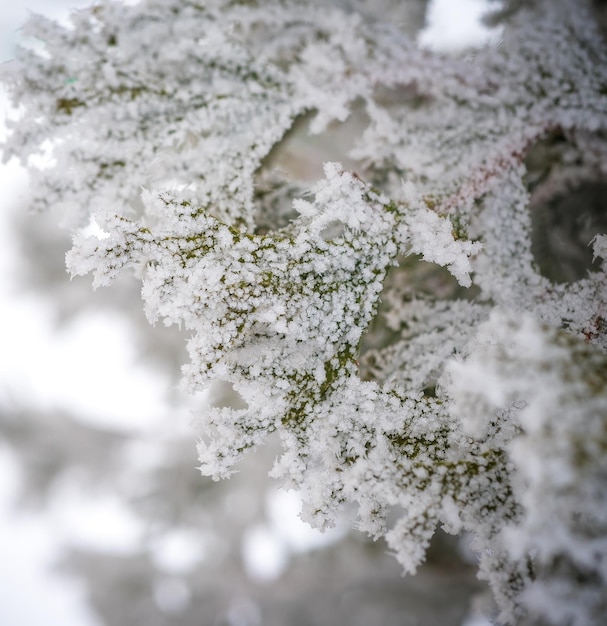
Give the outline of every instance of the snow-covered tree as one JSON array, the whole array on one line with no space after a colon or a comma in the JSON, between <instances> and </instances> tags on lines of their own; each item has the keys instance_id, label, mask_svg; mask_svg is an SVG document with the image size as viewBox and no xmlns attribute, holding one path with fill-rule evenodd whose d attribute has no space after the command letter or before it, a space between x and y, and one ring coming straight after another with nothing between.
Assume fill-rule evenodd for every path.
<instances>
[{"instance_id":1,"label":"snow-covered tree","mask_svg":"<svg viewBox=\"0 0 607 626\"><path fill-rule=\"evenodd\" d=\"M405 571L415 573L437 527L472 536L481 576L490 582L503 624L600 625L607 613L607 252L605 192L607 188L607 54L592 6L570 0L503 3L491 18L504 28L500 45L464 55L442 55L416 46L406 22L419 14L419 3L374 10L370 1L328 5L286 1L145 0L133 5L105 2L74 14L70 28L33 16L24 32L39 41L3 69L3 79L22 111L3 149L31 166L35 209L55 208L76 234L66 261L71 274L93 273L95 287L108 285L127 267L140 279L147 320L185 328L189 337L183 384L192 393L215 386L230 391L228 402L217 400L195 417L201 471L216 479L229 477L247 452L276 435L282 446L271 475L303 493L303 517L319 529L331 526L339 512L354 505L359 529L386 540ZM345 127L350 146L338 160L309 166L319 181L289 173L283 150L303 121L312 137ZM48 165L36 170L30 157L45 154Z\"/></svg>"}]
</instances>

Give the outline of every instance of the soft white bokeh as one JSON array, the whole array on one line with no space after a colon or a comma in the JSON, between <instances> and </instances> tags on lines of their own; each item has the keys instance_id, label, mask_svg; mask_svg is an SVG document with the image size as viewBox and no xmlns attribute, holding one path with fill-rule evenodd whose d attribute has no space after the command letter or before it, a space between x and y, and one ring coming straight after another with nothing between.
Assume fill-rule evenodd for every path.
<instances>
[{"instance_id":1,"label":"soft white bokeh","mask_svg":"<svg viewBox=\"0 0 607 626\"><path fill-rule=\"evenodd\" d=\"M55 624L63 626L102 626L87 605L82 588L76 581L57 576L52 570L53 563L59 555L59 547L56 534L48 520L24 512L14 513L13 504L19 478L16 472L14 463L5 449L0 446L0 545L2 556L0 562L0 586L2 590L0 606L0 624L8 626L40 626L44 624Z\"/></svg>"},{"instance_id":2,"label":"soft white bokeh","mask_svg":"<svg viewBox=\"0 0 607 626\"><path fill-rule=\"evenodd\" d=\"M488 9L489 5L488 0L430 0L428 7L426 19L426 26L419 36L418 41L422 46L448 52L470 47L479 47L498 40L502 29L491 29L482 24L481 19Z\"/></svg>"},{"instance_id":3,"label":"soft white bokeh","mask_svg":"<svg viewBox=\"0 0 607 626\"><path fill-rule=\"evenodd\" d=\"M276 579L285 571L292 555L326 547L342 539L349 530L349 524L345 519L333 528L323 532L313 528L307 523L301 520L300 516L302 501L297 491L277 489L267 492L265 510L267 521L251 528L245 535L242 546L242 557L246 572L253 578L260 581L268 582Z\"/></svg>"}]
</instances>

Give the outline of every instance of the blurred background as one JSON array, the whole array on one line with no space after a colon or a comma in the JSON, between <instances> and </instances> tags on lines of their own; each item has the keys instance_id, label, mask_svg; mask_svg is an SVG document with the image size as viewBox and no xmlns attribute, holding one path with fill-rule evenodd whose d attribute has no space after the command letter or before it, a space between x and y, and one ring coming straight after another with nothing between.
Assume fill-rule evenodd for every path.
<instances>
[{"instance_id":1,"label":"blurred background","mask_svg":"<svg viewBox=\"0 0 607 626\"><path fill-rule=\"evenodd\" d=\"M400 568L381 542L373 543L351 529L347 516L330 532L319 534L300 521L298 494L284 491L266 477L277 451L275 441L250 455L234 478L214 484L196 470L195 436L189 425L192 413L204 407L205 397L187 397L178 390L181 363L186 363L185 336L176 329L150 326L143 316L138 283L126 275L111 288L92 292L89 277L70 280L63 267L71 236L59 227L60 215L28 213L28 176L13 159L0 166L0 554L0 624L8 626L84 626L167 625L284 626L479 625L485 623L474 607L484 601L472 558L464 544L438 532L426 565L416 577L401 578ZM479 23L486 3L482 0L412 0L408 5L409 29L426 46L452 51L477 46L497 36ZM3 2L0 8L0 62L10 64L23 22L31 10L64 21L72 9L90 6L89 0L30 0L27 5ZM336 160L334 141L304 137L290 159ZM0 90L0 140L5 134L5 120L16 114ZM391 11L402 2L383 0L377 3ZM341 3L365 6L363 0Z\"/></svg>"}]
</instances>

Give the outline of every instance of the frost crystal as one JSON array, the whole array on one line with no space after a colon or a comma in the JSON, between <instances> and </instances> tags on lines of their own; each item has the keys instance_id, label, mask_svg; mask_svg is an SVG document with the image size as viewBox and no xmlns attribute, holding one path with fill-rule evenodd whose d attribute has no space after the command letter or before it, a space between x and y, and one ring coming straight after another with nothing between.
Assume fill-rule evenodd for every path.
<instances>
[{"instance_id":1,"label":"frost crystal","mask_svg":"<svg viewBox=\"0 0 607 626\"><path fill-rule=\"evenodd\" d=\"M607 609L606 466L607 399L605 234L593 232L596 262L580 281L555 283L540 273L533 251L531 210L583 180L607 177L607 57L589 8L565 0L504 7L508 19L501 44L470 57L446 57L418 49L398 27L354 12L279 0L265 2L146 0L132 6L106 2L74 14L71 29L33 16L26 31L44 42L43 51L24 50L2 75L24 114L13 125L4 152L27 160L50 148L53 163L45 169L32 168L35 208L60 207L77 230L94 218L104 237L76 232L66 263L73 274L93 273L95 286L107 285L127 266L141 279L146 317L188 329L190 363L184 367L184 385L194 392L220 380L240 396L233 407L211 407L197 418L201 471L216 478L228 477L243 454L276 431L284 447L272 473L303 493L305 518L320 528L332 525L336 511L351 502L358 506L358 527L374 536L384 536L406 571L415 572L437 526L473 534L481 573L491 584L505 624L534 618L552 624L599 625ZM324 163L324 178L311 187L268 169L272 149L310 112L312 134L359 115L366 123L347 158L359 161L358 175L337 163ZM536 168L530 155L543 142L561 145Z\"/></svg>"}]
</instances>

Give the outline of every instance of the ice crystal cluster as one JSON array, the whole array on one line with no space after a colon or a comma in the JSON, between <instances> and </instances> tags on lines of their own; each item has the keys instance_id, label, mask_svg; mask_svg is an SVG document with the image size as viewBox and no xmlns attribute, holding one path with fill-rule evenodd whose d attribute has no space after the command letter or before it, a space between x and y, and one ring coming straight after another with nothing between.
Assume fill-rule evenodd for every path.
<instances>
[{"instance_id":1,"label":"ice crystal cluster","mask_svg":"<svg viewBox=\"0 0 607 626\"><path fill-rule=\"evenodd\" d=\"M57 209L76 234L66 262L72 274L93 273L95 286L106 285L128 266L140 280L147 319L187 329L190 361L184 368L184 385L194 393L218 382L234 389L233 402L196 415L201 471L216 478L228 477L243 454L275 432L283 446L271 474L303 492L305 518L320 528L330 526L339 510L355 505L360 529L386 540L407 572L415 572L437 526L472 537L481 573L493 590L502 624L603 625L607 604L607 238L595 229L593 265L571 281L550 280L540 272L532 250L532 209L588 180L602 184L607 174L607 54L589 7L573 1L514 3L503 10L504 28L501 44L463 56L446 56L419 48L390 17L301 1L146 0L130 5L105 2L74 14L68 27L33 16L24 31L37 41L3 69L3 79L23 114L13 125L3 152L30 164L34 207ZM310 186L269 165L291 129L304 120L312 137L355 118L356 142L345 156L357 171L333 162L324 163L324 178ZM566 147L533 170L533 153L559 143ZM47 165L36 170L30 157L46 153Z\"/></svg>"}]
</instances>

